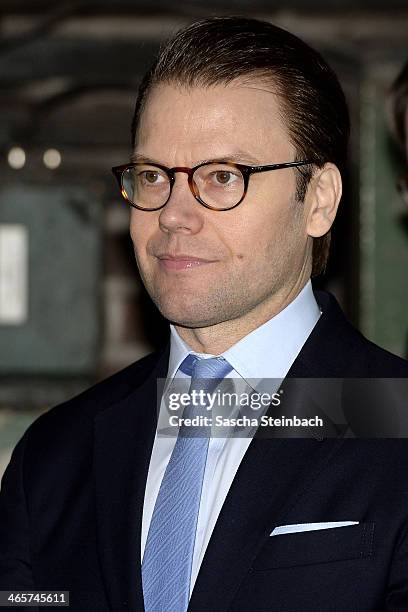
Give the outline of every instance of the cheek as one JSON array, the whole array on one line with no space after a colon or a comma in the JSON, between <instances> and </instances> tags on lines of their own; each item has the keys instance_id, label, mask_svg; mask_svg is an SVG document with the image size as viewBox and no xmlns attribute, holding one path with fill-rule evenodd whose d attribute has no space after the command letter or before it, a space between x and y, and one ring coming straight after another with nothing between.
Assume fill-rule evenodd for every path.
<instances>
[{"instance_id":1,"label":"cheek","mask_svg":"<svg viewBox=\"0 0 408 612\"><path fill-rule=\"evenodd\" d=\"M143 212L132 208L130 220L130 234L134 248L137 253L142 255L145 250L147 243L152 231L152 220L147 217Z\"/></svg>"},{"instance_id":2,"label":"cheek","mask_svg":"<svg viewBox=\"0 0 408 612\"><path fill-rule=\"evenodd\" d=\"M229 229L228 235L230 240L230 244L234 246L234 251L235 257L239 260L249 260L261 254L270 250L273 246L277 238L283 234L285 230L285 221L282 214L277 214L270 208L258 206L256 202L249 202L254 205L247 211L251 213L243 216L239 225Z\"/></svg>"},{"instance_id":3,"label":"cheek","mask_svg":"<svg viewBox=\"0 0 408 612\"><path fill-rule=\"evenodd\" d=\"M285 201L285 205L278 210L273 210L273 202L269 202L270 208L259 206L259 215L245 218L240 231L235 230L232 234L233 238L231 244L235 245L234 252L235 260L251 269L258 269L263 266L287 257L296 249L300 238L300 229L293 206L297 203Z\"/></svg>"}]
</instances>

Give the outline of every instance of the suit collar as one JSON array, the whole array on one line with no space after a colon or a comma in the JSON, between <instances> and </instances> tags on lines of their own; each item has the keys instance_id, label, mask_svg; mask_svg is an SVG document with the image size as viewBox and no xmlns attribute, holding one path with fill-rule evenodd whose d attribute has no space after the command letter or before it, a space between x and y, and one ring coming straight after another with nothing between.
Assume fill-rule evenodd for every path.
<instances>
[{"instance_id":1,"label":"suit collar","mask_svg":"<svg viewBox=\"0 0 408 612\"><path fill-rule=\"evenodd\" d=\"M333 295L324 291L314 291L317 303L322 311L322 315L304 345L288 374L289 377L333 378L350 377L360 377L369 376L366 365L362 360L362 356L365 352L363 345L366 341L360 332L354 328L346 318Z\"/></svg>"}]
</instances>

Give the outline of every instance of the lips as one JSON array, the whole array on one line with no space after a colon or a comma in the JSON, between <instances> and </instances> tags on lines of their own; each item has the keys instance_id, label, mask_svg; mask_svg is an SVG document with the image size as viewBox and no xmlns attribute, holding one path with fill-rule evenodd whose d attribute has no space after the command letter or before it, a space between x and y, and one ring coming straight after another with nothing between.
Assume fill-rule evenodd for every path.
<instances>
[{"instance_id":1,"label":"lips","mask_svg":"<svg viewBox=\"0 0 408 612\"><path fill-rule=\"evenodd\" d=\"M167 270L186 270L196 268L212 263L216 260L211 260L198 257L193 255L183 254L176 254L176 255L165 253L157 256L161 266Z\"/></svg>"}]
</instances>

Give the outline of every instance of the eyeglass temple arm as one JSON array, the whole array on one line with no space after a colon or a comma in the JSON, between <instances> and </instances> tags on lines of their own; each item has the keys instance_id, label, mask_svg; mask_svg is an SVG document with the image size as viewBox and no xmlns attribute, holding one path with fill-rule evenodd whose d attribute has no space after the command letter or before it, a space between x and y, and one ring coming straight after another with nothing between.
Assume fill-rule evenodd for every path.
<instances>
[{"instance_id":1,"label":"eyeglass temple arm","mask_svg":"<svg viewBox=\"0 0 408 612\"><path fill-rule=\"evenodd\" d=\"M312 161L306 160L307 161L293 162L288 162L276 164L259 166L251 166L250 168L251 172L262 172L270 170L276 170L286 168L294 167L296 168L300 166L310 165L316 163Z\"/></svg>"}]
</instances>

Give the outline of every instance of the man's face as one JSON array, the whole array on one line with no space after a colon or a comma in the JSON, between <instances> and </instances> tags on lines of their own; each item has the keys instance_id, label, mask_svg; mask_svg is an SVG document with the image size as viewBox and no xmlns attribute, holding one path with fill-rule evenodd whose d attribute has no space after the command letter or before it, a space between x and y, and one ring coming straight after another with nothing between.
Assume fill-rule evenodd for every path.
<instances>
[{"instance_id":1,"label":"man's face","mask_svg":"<svg viewBox=\"0 0 408 612\"><path fill-rule=\"evenodd\" d=\"M130 229L136 258L142 279L151 297L166 318L179 325L193 328L209 326L251 315L255 323L258 315L277 295L286 296L293 290L305 268L307 235L302 205L295 201L295 169L284 169L251 175L246 197L238 207L227 211L208 210L197 202L190 191L185 173L177 173L171 197L163 209L151 212L132 209ZM156 86L149 96L146 107L142 115L135 150L136 155L168 167L183 166L191 167L208 160L231 160L250 165L270 164L295 160L295 151L281 117L278 98L255 82L250 85L239 84L219 85L208 88L197 87L188 89L165 85Z\"/></svg>"}]
</instances>

